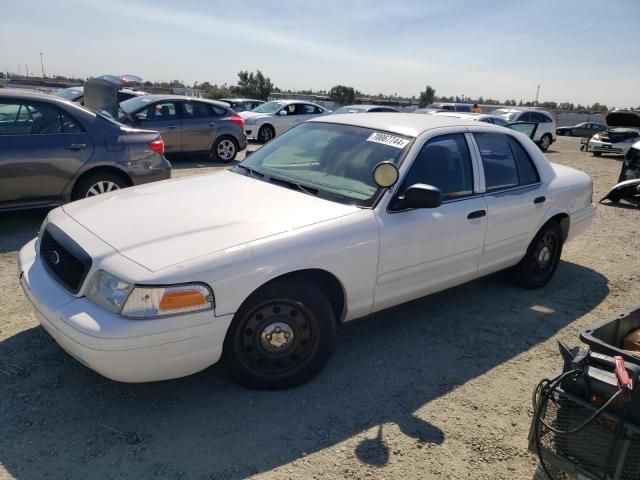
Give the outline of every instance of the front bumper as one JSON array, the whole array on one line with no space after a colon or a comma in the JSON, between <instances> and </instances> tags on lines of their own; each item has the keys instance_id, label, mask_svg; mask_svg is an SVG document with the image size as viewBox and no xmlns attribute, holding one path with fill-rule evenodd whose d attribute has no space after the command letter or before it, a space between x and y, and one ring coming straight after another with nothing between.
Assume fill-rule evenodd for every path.
<instances>
[{"instance_id":1,"label":"front bumper","mask_svg":"<svg viewBox=\"0 0 640 480\"><path fill-rule=\"evenodd\" d=\"M608 154L622 155L626 154L631 147L633 143L626 144L622 143L618 143L604 142L599 140L595 140L591 139L588 143L587 151L598 152Z\"/></svg>"},{"instance_id":2,"label":"front bumper","mask_svg":"<svg viewBox=\"0 0 640 480\"><path fill-rule=\"evenodd\" d=\"M225 335L233 315L214 317L213 311L149 320L129 320L100 307L84 297L75 297L56 282L45 269L36 250L36 238L22 248L18 257L18 270L21 285L36 314L38 321L62 348L82 363L104 376L117 381L130 382L141 382L163 380L190 375L206 368L219 360Z\"/></svg>"}]
</instances>

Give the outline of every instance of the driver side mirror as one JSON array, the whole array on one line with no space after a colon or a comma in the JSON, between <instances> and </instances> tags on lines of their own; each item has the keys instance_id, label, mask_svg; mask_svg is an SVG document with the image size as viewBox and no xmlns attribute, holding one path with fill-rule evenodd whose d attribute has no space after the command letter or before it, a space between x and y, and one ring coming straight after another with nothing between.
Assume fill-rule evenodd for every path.
<instances>
[{"instance_id":1,"label":"driver side mirror","mask_svg":"<svg viewBox=\"0 0 640 480\"><path fill-rule=\"evenodd\" d=\"M417 209L428 208L430 209L439 207L443 201L443 195L440 189L431 185L421 184L415 184L406 189L404 194L396 198L390 206L392 210Z\"/></svg>"},{"instance_id":2,"label":"driver side mirror","mask_svg":"<svg viewBox=\"0 0 640 480\"><path fill-rule=\"evenodd\" d=\"M286 116L288 113L286 109L283 109L278 112L279 117L280 116Z\"/></svg>"}]
</instances>

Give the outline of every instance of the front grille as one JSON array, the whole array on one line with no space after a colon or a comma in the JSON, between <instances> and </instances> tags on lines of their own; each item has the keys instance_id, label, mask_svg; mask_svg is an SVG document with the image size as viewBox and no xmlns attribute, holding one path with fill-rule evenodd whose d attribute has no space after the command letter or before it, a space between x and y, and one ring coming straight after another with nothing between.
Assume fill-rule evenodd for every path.
<instances>
[{"instance_id":1,"label":"front grille","mask_svg":"<svg viewBox=\"0 0 640 480\"><path fill-rule=\"evenodd\" d=\"M621 480L637 480L640 476L640 430L628 421L623 421L619 416L603 414L582 430L573 434L557 434L540 424L540 443L543 451L543 455L549 464L554 465L553 456L559 457L598 479L617 478ZM596 408L559 389L553 393L544 413L546 423L564 432L578 427L595 413Z\"/></svg>"},{"instance_id":2,"label":"front grille","mask_svg":"<svg viewBox=\"0 0 640 480\"><path fill-rule=\"evenodd\" d=\"M51 225L49 225L43 234L40 245L40 254L45 265L54 278L72 293L77 293L80 289L85 278L91 266L91 259L87 253L83 250L65 234L60 230Z\"/></svg>"}]
</instances>

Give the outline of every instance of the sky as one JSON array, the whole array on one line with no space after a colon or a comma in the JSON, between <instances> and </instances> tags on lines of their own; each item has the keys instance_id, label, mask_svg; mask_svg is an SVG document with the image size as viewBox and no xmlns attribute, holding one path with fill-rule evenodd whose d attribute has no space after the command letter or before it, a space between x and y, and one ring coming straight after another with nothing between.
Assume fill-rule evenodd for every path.
<instances>
[{"instance_id":1,"label":"sky","mask_svg":"<svg viewBox=\"0 0 640 480\"><path fill-rule=\"evenodd\" d=\"M370 94L416 96L430 83L438 95L533 100L540 84L539 100L588 104L598 102L617 107L640 106L640 0L561 0L439 0L393 1L327 0L312 2L288 0L225 0L0 0L0 70L25 73L25 63L31 72L39 72L42 51L46 75L88 76L131 73L152 81L180 80L185 82L236 83L238 71L259 69L281 89L326 90L340 83Z\"/></svg>"}]
</instances>

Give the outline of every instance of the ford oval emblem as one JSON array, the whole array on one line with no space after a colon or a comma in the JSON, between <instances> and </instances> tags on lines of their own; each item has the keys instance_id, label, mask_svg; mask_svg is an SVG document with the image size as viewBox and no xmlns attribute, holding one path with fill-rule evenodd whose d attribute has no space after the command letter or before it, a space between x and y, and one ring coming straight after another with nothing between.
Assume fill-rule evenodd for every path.
<instances>
[{"instance_id":1,"label":"ford oval emblem","mask_svg":"<svg viewBox=\"0 0 640 480\"><path fill-rule=\"evenodd\" d=\"M50 256L50 260L52 264L57 265L60 263L60 257L59 253L55 250L51 252Z\"/></svg>"}]
</instances>

